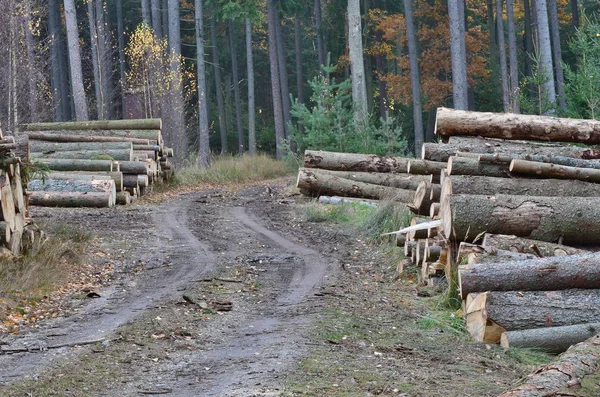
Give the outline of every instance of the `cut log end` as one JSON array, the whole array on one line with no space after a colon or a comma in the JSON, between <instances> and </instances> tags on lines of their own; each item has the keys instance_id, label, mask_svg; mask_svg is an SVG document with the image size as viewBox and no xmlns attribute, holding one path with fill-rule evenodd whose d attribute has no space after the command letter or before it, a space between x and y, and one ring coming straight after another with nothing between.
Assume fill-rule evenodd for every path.
<instances>
[{"instance_id":1,"label":"cut log end","mask_svg":"<svg viewBox=\"0 0 600 397\"><path fill-rule=\"evenodd\" d=\"M448 199L446 198L441 204L438 216L442 219L442 230L446 238L452 238L452 216L451 207Z\"/></svg>"}]
</instances>

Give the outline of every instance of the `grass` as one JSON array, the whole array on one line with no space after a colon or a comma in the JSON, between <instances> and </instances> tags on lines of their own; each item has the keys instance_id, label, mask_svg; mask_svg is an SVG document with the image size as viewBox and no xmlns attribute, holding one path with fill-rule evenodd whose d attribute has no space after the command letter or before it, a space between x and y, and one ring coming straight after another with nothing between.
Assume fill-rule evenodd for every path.
<instances>
[{"instance_id":1,"label":"grass","mask_svg":"<svg viewBox=\"0 0 600 397\"><path fill-rule=\"evenodd\" d=\"M243 183L275 178L292 175L294 171L291 166L284 162L275 160L265 155L244 155L240 156L219 156L212 159L211 166L207 168L200 167L199 158L193 158L186 161L177 171L176 177L178 182L185 185L212 184Z\"/></svg>"}]
</instances>

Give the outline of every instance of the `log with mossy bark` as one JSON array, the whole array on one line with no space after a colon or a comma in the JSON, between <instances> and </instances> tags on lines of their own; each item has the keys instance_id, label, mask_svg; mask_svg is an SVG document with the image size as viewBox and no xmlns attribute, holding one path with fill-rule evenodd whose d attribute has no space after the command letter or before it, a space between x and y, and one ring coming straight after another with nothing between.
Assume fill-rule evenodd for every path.
<instances>
[{"instance_id":1,"label":"log with mossy bark","mask_svg":"<svg viewBox=\"0 0 600 397\"><path fill-rule=\"evenodd\" d=\"M50 170L57 171L67 171L108 172L117 171L118 163L111 160L85 160L63 159L39 159L39 162L47 165Z\"/></svg>"},{"instance_id":2,"label":"log with mossy bark","mask_svg":"<svg viewBox=\"0 0 600 397\"><path fill-rule=\"evenodd\" d=\"M157 118L158 119L136 119L114 120L77 121L71 122L59 122L37 123L24 124L18 128L22 131L49 131L64 130L68 131L77 130L162 130L162 120Z\"/></svg>"},{"instance_id":3,"label":"log with mossy bark","mask_svg":"<svg viewBox=\"0 0 600 397\"><path fill-rule=\"evenodd\" d=\"M40 159L67 159L90 160L105 160L128 161L132 161L133 157L133 152L130 146L130 149L101 150L61 151L31 152L31 158L35 160Z\"/></svg>"},{"instance_id":4,"label":"log with mossy bark","mask_svg":"<svg viewBox=\"0 0 600 397\"><path fill-rule=\"evenodd\" d=\"M500 343L502 347L506 349L513 348L525 348L538 350L553 354L558 354L564 352L571 346L584 341L596 335L600 334L600 322L553 327L546 327L513 331L507 331L501 335Z\"/></svg>"},{"instance_id":5,"label":"log with mossy bark","mask_svg":"<svg viewBox=\"0 0 600 397\"><path fill-rule=\"evenodd\" d=\"M598 288L600 284L600 254L594 253L587 254L530 259L516 262L503 262L462 265L458 267L459 288L461 296L465 298L469 293L489 291L508 291L513 290L544 291L573 288L588 289Z\"/></svg>"},{"instance_id":6,"label":"log with mossy bark","mask_svg":"<svg viewBox=\"0 0 600 397\"><path fill-rule=\"evenodd\" d=\"M543 291L489 291L477 294L469 294L467 298L466 315L467 329L475 340L490 343L499 343L502 332L535 328L571 325L596 322L600 315L600 290L567 289L569 290Z\"/></svg>"},{"instance_id":7,"label":"log with mossy bark","mask_svg":"<svg viewBox=\"0 0 600 397\"><path fill-rule=\"evenodd\" d=\"M61 134L53 132L25 132L22 134L32 140L59 143L84 143L82 142L94 143L127 142L138 145L145 145L158 144L156 141L142 138L134 138L122 136L108 136L86 135L78 135L70 134L67 130L65 133Z\"/></svg>"},{"instance_id":8,"label":"log with mossy bark","mask_svg":"<svg viewBox=\"0 0 600 397\"><path fill-rule=\"evenodd\" d=\"M586 396L597 395L597 380L591 379L590 386L586 387L587 392L580 394L576 391L583 389L582 384L587 376L596 375L600 370L600 335L596 335L585 341L571 347L554 361L538 368L524 379L519 381L519 385L503 393L498 397L537 397L560 396Z\"/></svg>"},{"instance_id":9,"label":"log with mossy bark","mask_svg":"<svg viewBox=\"0 0 600 397\"><path fill-rule=\"evenodd\" d=\"M358 154L334 152L306 150L304 158L304 165L308 168L317 168L340 171L384 172L390 172L407 173L407 167L410 159L406 158L381 156L370 154Z\"/></svg>"},{"instance_id":10,"label":"log with mossy bark","mask_svg":"<svg viewBox=\"0 0 600 397\"><path fill-rule=\"evenodd\" d=\"M131 204L131 195L130 193L126 191L121 191L123 192L118 192L116 196L116 204L119 205L127 205Z\"/></svg>"},{"instance_id":11,"label":"log with mossy bark","mask_svg":"<svg viewBox=\"0 0 600 397\"><path fill-rule=\"evenodd\" d=\"M45 192L42 191L38 192L30 192L30 204L36 206L55 207L82 207L103 208L112 206L111 193L107 192Z\"/></svg>"},{"instance_id":12,"label":"log with mossy bark","mask_svg":"<svg viewBox=\"0 0 600 397\"><path fill-rule=\"evenodd\" d=\"M469 136L481 136L489 138L495 138L521 140L583 143L591 145L600 144L600 121L592 120L558 118L546 116L467 111L444 108L438 108L436 120L435 133L444 139L454 135Z\"/></svg>"},{"instance_id":13,"label":"log with mossy bark","mask_svg":"<svg viewBox=\"0 0 600 397\"><path fill-rule=\"evenodd\" d=\"M546 155L559 156L583 159L600 159L600 149L579 147L566 144L547 143L527 141L517 141L477 137L461 136L452 136L447 143L424 143L422 149L422 158L427 160L436 161L447 161L450 156L453 156L460 152L466 152L493 155L495 152L502 155L507 154L530 155Z\"/></svg>"},{"instance_id":14,"label":"log with mossy bark","mask_svg":"<svg viewBox=\"0 0 600 397\"><path fill-rule=\"evenodd\" d=\"M320 170L320 172L327 173L342 178L349 179L355 181L379 185L410 190L416 190L421 182L429 180L429 176L421 175L413 175L406 173L388 173L366 172L340 171Z\"/></svg>"},{"instance_id":15,"label":"log with mossy bark","mask_svg":"<svg viewBox=\"0 0 600 397\"><path fill-rule=\"evenodd\" d=\"M556 242L560 239L564 244L593 245L600 244L600 209L595 203L595 198L579 197L542 197L507 195L486 196L480 195L453 195L445 196L441 209L444 234L459 241L472 241L486 233L514 235L549 242Z\"/></svg>"},{"instance_id":16,"label":"log with mossy bark","mask_svg":"<svg viewBox=\"0 0 600 397\"><path fill-rule=\"evenodd\" d=\"M357 197L371 199L387 199L407 203L411 202L414 195L414 191L394 188L354 181L338 177L329 173L324 173L317 169L300 168L298 173L297 188L310 192L314 195L331 195Z\"/></svg>"},{"instance_id":17,"label":"log with mossy bark","mask_svg":"<svg viewBox=\"0 0 600 397\"><path fill-rule=\"evenodd\" d=\"M478 160L479 159L451 156L448 161L446 170L448 176L463 175L480 176L495 177L508 178L511 176L507 165L502 165L483 163Z\"/></svg>"},{"instance_id":18,"label":"log with mossy bark","mask_svg":"<svg viewBox=\"0 0 600 397\"><path fill-rule=\"evenodd\" d=\"M521 174L534 175L539 177L563 179L579 180L589 182L600 183L600 169L572 167L554 164L543 163L524 160L512 160L509 167L510 172L516 174Z\"/></svg>"},{"instance_id":19,"label":"log with mossy bark","mask_svg":"<svg viewBox=\"0 0 600 397\"><path fill-rule=\"evenodd\" d=\"M584 254L588 252L583 249L557 244L536 240L528 239L511 235L494 234L486 233L483 239L482 246L488 249L508 250L515 252L537 255L541 257L562 256Z\"/></svg>"},{"instance_id":20,"label":"log with mossy bark","mask_svg":"<svg viewBox=\"0 0 600 397\"><path fill-rule=\"evenodd\" d=\"M66 143L58 142L51 142L35 140L30 140L30 148L31 152L54 152L77 151L94 151L101 152L109 150L132 150L134 145L130 142L64 142Z\"/></svg>"}]
</instances>

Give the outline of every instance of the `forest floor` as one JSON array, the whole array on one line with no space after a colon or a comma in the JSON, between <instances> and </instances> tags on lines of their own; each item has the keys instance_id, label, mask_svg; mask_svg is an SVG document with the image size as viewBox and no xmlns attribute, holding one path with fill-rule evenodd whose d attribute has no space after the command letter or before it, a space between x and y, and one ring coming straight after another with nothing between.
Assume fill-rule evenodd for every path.
<instances>
[{"instance_id":1,"label":"forest floor","mask_svg":"<svg viewBox=\"0 0 600 397\"><path fill-rule=\"evenodd\" d=\"M353 228L329 222L312 223L301 220L302 208L311 201L295 192L290 178L254 184L155 196L162 199L109 210L34 208L32 216L50 232L63 224L74 225L92 236L85 261L100 273L109 267L111 275L92 290L84 289L62 298L63 314L50 320L40 320L35 327L0 336L0 396L279 396L298 395L321 396L493 396L508 388L540 361L539 355L524 351L510 351L471 342L465 332L459 312L444 307L440 297L418 287L411 275L395 278L395 258L386 247L368 241Z\"/></svg>"}]
</instances>

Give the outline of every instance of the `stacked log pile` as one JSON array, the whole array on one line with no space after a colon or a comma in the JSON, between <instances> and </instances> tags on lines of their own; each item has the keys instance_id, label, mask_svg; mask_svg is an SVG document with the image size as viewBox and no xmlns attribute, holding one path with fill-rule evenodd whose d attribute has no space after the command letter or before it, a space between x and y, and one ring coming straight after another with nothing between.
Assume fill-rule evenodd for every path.
<instances>
[{"instance_id":1,"label":"stacked log pile","mask_svg":"<svg viewBox=\"0 0 600 397\"><path fill-rule=\"evenodd\" d=\"M598 333L600 293L600 254L594 254L600 244L600 211L595 203L600 194L600 149L588 145L600 144L600 121L561 119L552 117L470 112L440 108L437 115L436 132L443 143L424 143L421 160L370 157L352 163L342 154L335 155L340 168L355 172L358 165L372 171L389 173L388 180L397 173L426 176L414 190L412 202L407 195L397 194L416 214L410 226L398 233L398 242L404 244L406 255L421 268L421 282L435 285L445 279L462 299L468 330L475 339L489 343L500 343L504 346L534 347L553 352L559 352ZM361 198L365 187L356 180L339 189L320 176L321 170L300 171L298 186L315 194L322 191ZM333 157L317 152L307 152L305 166L312 167L325 163L332 170ZM317 176L307 178L306 173Z\"/></svg>"},{"instance_id":2,"label":"stacked log pile","mask_svg":"<svg viewBox=\"0 0 600 397\"><path fill-rule=\"evenodd\" d=\"M116 204L127 205L151 190L154 182L172 177L173 168L168 158L173 156L172 149L164 147L161 129L162 124L160 119L142 119L140 120L123 120L26 124L21 127L23 134L28 138L28 142L20 146L32 162L42 163L50 169L50 174L40 180L31 180L28 185L32 205L62 207L110 207Z\"/></svg>"},{"instance_id":3,"label":"stacked log pile","mask_svg":"<svg viewBox=\"0 0 600 397\"><path fill-rule=\"evenodd\" d=\"M28 203L24 182L27 176L22 168L22 160L18 155L19 144L21 140L11 136L4 136L0 128L0 256L11 255L18 255L25 251L32 251L38 249L45 239L44 233L34 224L29 216Z\"/></svg>"}]
</instances>

